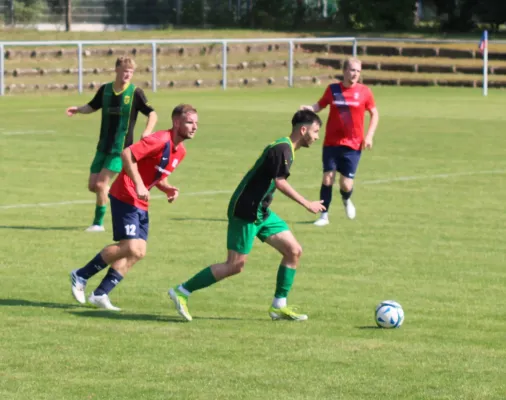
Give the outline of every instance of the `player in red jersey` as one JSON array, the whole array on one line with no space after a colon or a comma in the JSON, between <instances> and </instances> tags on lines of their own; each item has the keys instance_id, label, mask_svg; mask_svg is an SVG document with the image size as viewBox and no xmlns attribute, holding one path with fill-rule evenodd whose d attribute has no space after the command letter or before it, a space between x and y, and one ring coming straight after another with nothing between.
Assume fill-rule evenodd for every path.
<instances>
[{"instance_id":1,"label":"player in red jersey","mask_svg":"<svg viewBox=\"0 0 506 400\"><path fill-rule=\"evenodd\" d=\"M330 84L319 101L311 106L301 106L301 109L307 109L318 112L330 105L330 109L323 146L323 178L320 193L320 198L326 208L314 225L323 226L329 224L328 212L332 197L332 187L335 182L336 170L340 175L339 180L340 192L347 217L353 220L357 214L351 198L355 176L362 150L372 148L374 135L379 121L379 115L371 90L365 85L358 83L361 72L361 62L356 58L350 58L344 61L343 70L343 82ZM364 138L364 119L365 111L369 112L371 118L367 132Z\"/></svg>"},{"instance_id":2,"label":"player in red jersey","mask_svg":"<svg viewBox=\"0 0 506 400\"><path fill-rule=\"evenodd\" d=\"M108 294L123 278L133 265L145 256L149 225L148 206L151 188L155 186L167 195L168 202L172 203L179 195L179 190L169 184L167 178L184 159L186 152L183 141L194 138L198 125L197 110L190 105L183 104L176 107L172 113L173 127L169 130L159 131L126 148L121 154L123 162L123 169L109 190L113 227L113 240L117 242L106 247L81 269L74 270L70 273L72 294L77 301L83 305L86 301L84 291L89 278L110 265L109 270L100 284L91 294L88 299L90 303L102 308L118 311L119 309L111 304Z\"/></svg>"}]
</instances>

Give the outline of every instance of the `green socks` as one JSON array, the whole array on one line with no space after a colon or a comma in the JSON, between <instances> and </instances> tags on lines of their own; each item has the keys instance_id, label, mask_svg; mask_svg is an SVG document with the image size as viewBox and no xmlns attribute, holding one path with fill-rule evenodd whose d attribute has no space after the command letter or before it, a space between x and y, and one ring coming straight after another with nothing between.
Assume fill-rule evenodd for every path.
<instances>
[{"instance_id":1,"label":"green socks","mask_svg":"<svg viewBox=\"0 0 506 400\"><path fill-rule=\"evenodd\" d=\"M280 265L278 271L277 275L276 288L274 298L286 298L292 286L295 277L296 269L289 268L283 265Z\"/></svg>"},{"instance_id":2,"label":"green socks","mask_svg":"<svg viewBox=\"0 0 506 400\"><path fill-rule=\"evenodd\" d=\"M286 298L292 286L295 277L296 269L289 268L280 264L277 275L276 288L274 298ZM211 267L207 267L195 275L190 279L181 285L184 290L190 293L210 286L217 282L213 274L212 275Z\"/></svg>"},{"instance_id":3,"label":"green socks","mask_svg":"<svg viewBox=\"0 0 506 400\"><path fill-rule=\"evenodd\" d=\"M100 206L97 205L95 209L95 215L92 226L93 225L97 225L102 226L103 224L104 217L106 213L107 206L106 205Z\"/></svg>"},{"instance_id":4,"label":"green socks","mask_svg":"<svg viewBox=\"0 0 506 400\"><path fill-rule=\"evenodd\" d=\"M207 267L199 272L186 282L182 284L182 287L190 293L207 287L212 285L212 284L216 283L216 280L213 274L212 275L211 267Z\"/></svg>"}]
</instances>

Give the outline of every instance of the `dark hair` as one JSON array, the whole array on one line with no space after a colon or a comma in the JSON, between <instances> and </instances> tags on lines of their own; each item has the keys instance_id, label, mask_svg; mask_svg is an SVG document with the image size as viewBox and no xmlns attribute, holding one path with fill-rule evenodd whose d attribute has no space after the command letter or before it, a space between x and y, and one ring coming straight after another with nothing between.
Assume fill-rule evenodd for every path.
<instances>
[{"instance_id":1,"label":"dark hair","mask_svg":"<svg viewBox=\"0 0 506 400\"><path fill-rule=\"evenodd\" d=\"M294 115L292 119L292 127L294 128L299 125L311 125L316 122L317 124L321 126L322 122L320 118L315 112L308 110L298 110Z\"/></svg>"},{"instance_id":2,"label":"dark hair","mask_svg":"<svg viewBox=\"0 0 506 400\"><path fill-rule=\"evenodd\" d=\"M180 104L173 109L171 117L173 118L178 117L180 117L188 113L197 113L197 110L192 106L188 104Z\"/></svg>"}]
</instances>

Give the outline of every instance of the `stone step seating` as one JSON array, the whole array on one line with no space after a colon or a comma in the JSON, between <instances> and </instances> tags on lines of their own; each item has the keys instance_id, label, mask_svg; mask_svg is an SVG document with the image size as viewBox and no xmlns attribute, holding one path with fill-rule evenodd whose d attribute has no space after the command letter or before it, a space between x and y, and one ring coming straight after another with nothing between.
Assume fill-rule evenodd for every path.
<instances>
[{"instance_id":1,"label":"stone step seating","mask_svg":"<svg viewBox=\"0 0 506 400\"><path fill-rule=\"evenodd\" d=\"M456 86L479 87L482 83L478 76L482 74L482 69L479 65L481 56L477 50L455 49L438 46L429 47L370 45L357 46L359 56L363 56L364 82L373 85L423 86ZM7 91L50 90L76 90L75 77L78 72L77 68L44 68L55 59L76 59L76 48L53 49L49 48L28 49L8 48L5 54L5 74L11 81L6 86ZM227 49L237 61L241 54L256 53L255 60L230 63L226 67L232 71L245 71L242 78L229 79L229 86L273 85L286 84L287 76L279 77L280 72L287 75L288 43L275 44L229 45ZM165 64L167 57L160 57L157 70L162 73L174 71L186 73L178 76L177 80L163 80L171 77L160 75L158 86L172 88L194 86L216 86L222 83L217 79L204 79L198 76L198 71L222 70L223 66L219 63L203 63L202 57L213 55L213 61L222 50L221 45L207 46L198 45L188 46L161 45L156 48L159 55L170 55L171 64ZM343 59L352 53L352 44L296 44L294 66L302 70L294 77L296 84L317 84L339 78ZM86 63L93 63L94 58L101 59L104 65L104 58L132 54L141 65L135 74L145 87L151 86L149 76L152 71L150 65L151 45L132 47L86 47L82 54L89 58ZM489 60L495 60L489 68L490 80L488 85L492 88L506 87L506 53L489 52ZM55 83L42 80L37 84L30 85L23 82L23 77L38 76L73 76L72 83ZM100 80L109 79L115 68L84 68L83 73L89 76L95 75ZM36 59L39 66L34 68L9 68L9 63L18 65L26 58ZM255 71L272 71L268 77L254 77ZM86 89L97 89L99 82L86 82ZM261 55L267 52L272 54L263 61ZM192 62L192 58L197 56L202 64ZM279 56L279 59L267 60ZM467 66L465 60L471 60ZM471 75L467 79L462 75Z\"/></svg>"}]
</instances>

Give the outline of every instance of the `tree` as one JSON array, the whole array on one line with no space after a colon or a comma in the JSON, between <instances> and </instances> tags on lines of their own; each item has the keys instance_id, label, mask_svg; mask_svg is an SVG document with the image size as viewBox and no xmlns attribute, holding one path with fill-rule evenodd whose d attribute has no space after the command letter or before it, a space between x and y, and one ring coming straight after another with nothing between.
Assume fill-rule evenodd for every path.
<instances>
[{"instance_id":1,"label":"tree","mask_svg":"<svg viewBox=\"0 0 506 400\"><path fill-rule=\"evenodd\" d=\"M72 21L72 5L71 0L67 0L66 3L66 20L65 18L66 24L66 31L70 33Z\"/></svg>"},{"instance_id":2,"label":"tree","mask_svg":"<svg viewBox=\"0 0 506 400\"><path fill-rule=\"evenodd\" d=\"M474 8L473 10L477 19L482 23L489 24L493 31L497 32L500 25L506 22L506 1L502 0L481 0Z\"/></svg>"},{"instance_id":3,"label":"tree","mask_svg":"<svg viewBox=\"0 0 506 400\"><path fill-rule=\"evenodd\" d=\"M411 0L339 0L339 12L349 28L356 29L379 30L393 30L397 31L411 29L414 23L414 19L415 1Z\"/></svg>"},{"instance_id":4,"label":"tree","mask_svg":"<svg viewBox=\"0 0 506 400\"><path fill-rule=\"evenodd\" d=\"M443 31L466 32L471 30L474 28L475 24L473 20L473 11L477 4L485 0L433 0L433 2L436 7L438 16L440 17L441 23L441 28Z\"/></svg>"}]
</instances>

